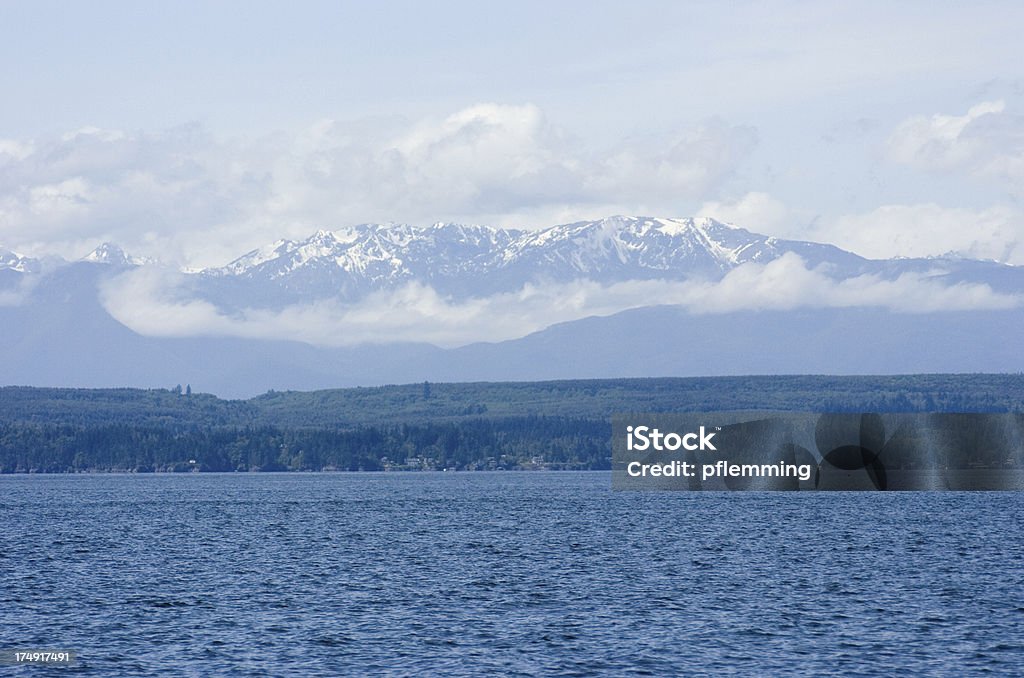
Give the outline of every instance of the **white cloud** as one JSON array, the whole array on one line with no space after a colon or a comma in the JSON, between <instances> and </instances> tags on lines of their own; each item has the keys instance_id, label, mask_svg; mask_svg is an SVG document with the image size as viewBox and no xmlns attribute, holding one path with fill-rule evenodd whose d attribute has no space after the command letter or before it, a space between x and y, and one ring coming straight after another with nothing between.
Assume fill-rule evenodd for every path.
<instances>
[{"instance_id":1,"label":"white cloud","mask_svg":"<svg viewBox=\"0 0 1024 678\"><path fill-rule=\"evenodd\" d=\"M886 205L864 214L846 216L819 226L816 235L821 239L871 258L888 258L894 256L922 257L954 252L972 258L992 259L1017 265L1024 265L1024 216L1019 209L1006 206L997 206L982 210L942 207L935 204Z\"/></svg>"},{"instance_id":2,"label":"white cloud","mask_svg":"<svg viewBox=\"0 0 1024 678\"><path fill-rule=\"evenodd\" d=\"M46 184L32 187L28 192L28 207L30 214L45 219L61 219L83 214L87 210L92 197L92 192L87 182L78 176L53 184Z\"/></svg>"},{"instance_id":3,"label":"white cloud","mask_svg":"<svg viewBox=\"0 0 1024 678\"><path fill-rule=\"evenodd\" d=\"M734 202L705 202L697 212L696 216L707 216L760 233L774 235L782 235L793 228L792 221L793 215L790 209L781 201L764 192L749 192Z\"/></svg>"},{"instance_id":4,"label":"white cloud","mask_svg":"<svg viewBox=\"0 0 1024 678\"><path fill-rule=\"evenodd\" d=\"M555 125L535 105L478 104L444 118L409 122L388 120L348 123L322 120L301 131L246 139L217 139L195 124L154 132L133 132L85 127L56 138L4 142L0 147L0 243L33 254L55 252L74 259L104 240L117 242L133 253L194 265L219 265L252 248L282 237L302 237L320 227L334 228L369 221L429 222L444 220L523 225L529 219L562 213L567 220L643 210L659 214L676 214L681 200L714 195L756 144L755 130L714 120L667 137L625 142L607 149L585 146Z\"/></svg>"},{"instance_id":5,"label":"white cloud","mask_svg":"<svg viewBox=\"0 0 1024 678\"><path fill-rule=\"evenodd\" d=\"M127 138L126 134L119 130L109 130L100 128L93 126L87 126L67 132L61 136L61 141L66 142L70 142L82 138L87 138L92 137L104 142L113 142L123 140Z\"/></svg>"},{"instance_id":6,"label":"white cloud","mask_svg":"<svg viewBox=\"0 0 1024 678\"><path fill-rule=\"evenodd\" d=\"M32 154L34 150L32 144L10 139L0 139L0 167L4 163L11 160L20 161L25 159Z\"/></svg>"},{"instance_id":7,"label":"white cloud","mask_svg":"<svg viewBox=\"0 0 1024 678\"><path fill-rule=\"evenodd\" d=\"M1024 179L1024 116L1010 114L1003 100L980 102L961 116L950 115L916 116L903 121L889 138L887 148L890 160L921 169L939 171L960 171L979 179L1000 179L1008 182L1011 191L1020 192L1020 181Z\"/></svg>"},{"instance_id":8,"label":"white cloud","mask_svg":"<svg viewBox=\"0 0 1024 678\"><path fill-rule=\"evenodd\" d=\"M0 244L34 255L56 252L72 259L83 255L102 241L115 241L134 254L195 266L221 265L246 251L281 238L302 238L318 228L335 228L367 221L401 221L423 224L443 219L512 227L544 226L617 214L688 215L698 203L697 214L713 216L760 233L830 242L870 257L937 255L951 251L1024 265L1024 216L1019 208L1002 204L985 209L948 208L932 203L881 206L867 213L812 219L813 215L764 191L740 192L734 201L717 198L757 146L757 130L712 119L672 134L610 142L606 149L585 144L554 124L536 105L474 104L441 118L412 121L386 119L349 122L321 120L297 132L242 139L218 138L194 124L151 133L85 127L50 139L0 140ZM1024 186L1024 118L1012 116L1003 101L975 105L964 115L919 116L904 121L888 139L889 158L899 163L933 171L964 172L996 184L1002 178L1011 193Z\"/></svg>"},{"instance_id":9,"label":"white cloud","mask_svg":"<svg viewBox=\"0 0 1024 678\"><path fill-rule=\"evenodd\" d=\"M188 298L181 274L144 267L112 279L102 290L103 304L113 317L140 334L155 336L213 335L296 340L318 345L340 346L364 343L423 342L444 346L518 338L556 323L658 304L678 305L695 314L720 313L751 310L872 306L903 312L927 312L1016 308L1023 302L1018 296L1000 294L983 284L944 285L926 274L906 274L891 280L869 275L838 281L821 271L808 268L800 257L791 253L767 264L744 264L717 282L635 281L604 285L586 279L564 284L528 284L517 291L461 301L445 298L429 287L414 283L396 290L375 293L354 304L325 301L288 307L277 311L249 309L229 316L209 302Z\"/></svg>"},{"instance_id":10,"label":"white cloud","mask_svg":"<svg viewBox=\"0 0 1024 678\"><path fill-rule=\"evenodd\" d=\"M729 178L743 159L752 152L758 141L756 129L750 127L729 125L719 119L713 119L668 140L635 140L622 146L600 161L599 170L587 176L587 185L594 196L615 196L625 200L654 201L673 195L696 198L708 195Z\"/></svg>"},{"instance_id":11,"label":"white cloud","mask_svg":"<svg viewBox=\"0 0 1024 678\"><path fill-rule=\"evenodd\" d=\"M766 265L748 264L733 270L721 282L701 284L698 295L683 303L695 312L723 312L770 309L876 307L904 313L924 313L950 311L1007 309L1019 307L1023 301L1019 296L997 293L986 284L967 284L945 285L933 278L938 271L921 274L905 273L894 279L886 279L876 275L864 275L841 280L833 279L818 269L809 269L798 255L788 253Z\"/></svg>"}]
</instances>

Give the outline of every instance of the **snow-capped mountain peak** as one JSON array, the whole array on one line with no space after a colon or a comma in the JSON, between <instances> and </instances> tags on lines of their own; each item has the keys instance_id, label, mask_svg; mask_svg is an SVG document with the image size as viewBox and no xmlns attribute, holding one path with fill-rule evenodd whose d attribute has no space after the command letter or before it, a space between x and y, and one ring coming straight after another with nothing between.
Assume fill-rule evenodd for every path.
<instances>
[{"instance_id":1,"label":"snow-capped mountain peak","mask_svg":"<svg viewBox=\"0 0 1024 678\"><path fill-rule=\"evenodd\" d=\"M36 259L22 255L16 252L0 247L0 270L4 269L14 271L18 273L27 273L39 271L40 262Z\"/></svg>"},{"instance_id":2,"label":"snow-capped mountain peak","mask_svg":"<svg viewBox=\"0 0 1024 678\"><path fill-rule=\"evenodd\" d=\"M223 267L182 272L181 294L209 303L226 314L244 314L256 310L280 311L290 307L317 308L321 303L385 305L392 294L427 289L446 303L473 309L480 299L509 299L530 289L560 296L563 290L608 288L623 283L652 281L715 284L742 266L757 275L758 267L795 254L803 266L837 281L868 275L894 280L907 273L951 284L983 280L998 291L1017 293L1024 288L1024 267L995 268L981 261L949 259L868 260L833 246L766 236L710 218L667 218L636 216L616 216L534 230L505 229L445 222L422 226L403 224L364 224L340 230L321 229L300 240L282 239L251 251ZM92 269L97 275L120 274L123 269L147 263L106 242L83 260L108 265ZM25 257L0 249L0 285L22 280L17 270L28 270ZM671 303L667 298L650 297L650 306Z\"/></svg>"},{"instance_id":3,"label":"snow-capped mountain peak","mask_svg":"<svg viewBox=\"0 0 1024 678\"><path fill-rule=\"evenodd\" d=\"M301 241L281 240L250 252L223 267L200 272L209 290L208 299L217 303L228 297L239 303L252 295L252 285L262 290L255 296L271 306L323 298L357 299L377 290L393 289L412 282L429 285L443 295L460 298L519 290L527 283L545 281L566 282L585 278L604 284L633 280L702 278L716 280L744 262L768 262L795 250L813 267L823 262L848 268L864 261L859 257L827 245L779 240L709 218L661 218L638 216L615 216L534 230L520 230L442 222L423 227L400 224L363 224L342 230L319 230Z\"/></svg>"},{"instance_id":4,"label":"snow-capped mountain peak","mask_svg":"<svg viewBox=\"0 0 1024 678\"><path fill-rule=\"evenodd\" d=\"M545 281L564 282L585 279L604 284L633 280L698 278L711 281L748 262L766 263L794 251L812 267L824 263L838 270L858 271L865 259L831 246L773 238L710 218L667 218L619 215L591 221L583 221L536 230L520 230L442 222L420 227L401 223L365 224L335 230L321 229L300 240L282 239L251 251L221 267L189 272L214 303L230 298L229 306L250 305L261 306L329 298L352 300L373 292L412 283L426 284L442 294L457 298L520 290L525 284ZM81 261L118 266L141 266L152 261L129 255L113 243L103 243ZM0 266L10 268L21 265L16 254L1 251Z\"/></svg>"},{"instance_id":5,"label":"snow-capped mountain peak","mask_svg":"<svg viewBox=\"0 0 1024 678\"><path fill-rule=\"evenodd\" d=\"M139 257L127 254L122 248L115 244L108 242L104 242L87 255L80 260L84 262L114 265L115 266L140 266L154 263L154 260L146 257Z\"/></svg>"}]
</instances>

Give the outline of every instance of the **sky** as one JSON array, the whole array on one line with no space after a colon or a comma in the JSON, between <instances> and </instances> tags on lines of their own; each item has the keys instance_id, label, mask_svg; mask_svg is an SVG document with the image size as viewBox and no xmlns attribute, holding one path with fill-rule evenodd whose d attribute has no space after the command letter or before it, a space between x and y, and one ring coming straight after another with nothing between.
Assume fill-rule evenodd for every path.
<instances>
[{"instance_id":1,"label":"sky","mask_svg":"<svg viewBox=\"0 0 1024 678\"><path fill-rule=\"evenodd\" d=\"M673 217L712 216L764 234L833 243L869 257L939 255L948 252L1024 265L1024 40L1024 4L1013 2L518 2L506 3L436 2L0 2L0 246L26 254L78 258L108 240L133 253L188 267L218 266L268 242L366 222L432 223L440 220L529 229L618 214Z\"/></svg>"}]
</instances>

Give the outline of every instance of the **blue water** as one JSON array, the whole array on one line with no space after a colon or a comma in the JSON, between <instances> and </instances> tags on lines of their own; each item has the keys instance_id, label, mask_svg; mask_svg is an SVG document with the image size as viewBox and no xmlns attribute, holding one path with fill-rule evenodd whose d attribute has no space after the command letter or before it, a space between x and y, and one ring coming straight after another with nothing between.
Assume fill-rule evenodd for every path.
<instances>
[{"instance_id":1,"label":"blue water","mask_svg":"<svg viewBox=\"0 0 1024 678\"><path fill-rule=\"evenodd\" d=\"M679 673L909 675L1024 674L1024 493L614 493L606 473L478 473L472 474L269 474L142 476L0 476L0 649L31 646L75 649L80 657L74 668L5 670L30 675L323 675L364 674L537 675L658 675Z\"/></svg>"}]
</instances>

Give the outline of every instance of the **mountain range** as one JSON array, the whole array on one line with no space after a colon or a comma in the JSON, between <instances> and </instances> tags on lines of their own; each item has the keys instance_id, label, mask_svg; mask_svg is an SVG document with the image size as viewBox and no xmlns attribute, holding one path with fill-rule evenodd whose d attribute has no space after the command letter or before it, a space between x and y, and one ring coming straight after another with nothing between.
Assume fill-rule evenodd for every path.
<instances>
[{"instance_id":1,"label":"mountain range","mask_svg":"<svg viewBox=\"0 0 1024 678\"><path fill-rule=\"evenodd\" d=\"M815 265L826 262L852 273L866 261L832 246L770 238L710 219L660 219L637 217L613 217L608 219L557 226L536 232L440 223L424 228L401 225L363 225L340 231L320 231L302 242L283 240L246 254L223 267L201 271L202 283L219 302L218 294L234 298L228 291L259 289L259 294L242 294L247 304L305 300L330 296L352 301L370 292L413 282L425 283L443 295L458 299L517 290L530 281L566 282L584 278L604 283L657 279L717 278L745 262L768 262L787 252L796 252Z\"/></svg>"},{"instance_id":2,"label":"mountain range","mask_svg":"<svg viewBox=\"0 0 1024 678\"><path fill-rule=\"evenodd\" d=\"M79 261L26 257L0 247L0 384L167 387L179 382L224 396L247 396L270 389L305 389L404 382L769 373L863 373L1017 371L1024 365L1017 346L1024 326L1024 268L954 256L871 260L830 245L769 237L708 218L615 217L530 231L439 223L425 227L370 224L316 233L302 241L282 240L244 254L225 266L180 272L105 243Z\"/></svg>"}]
</instances>

